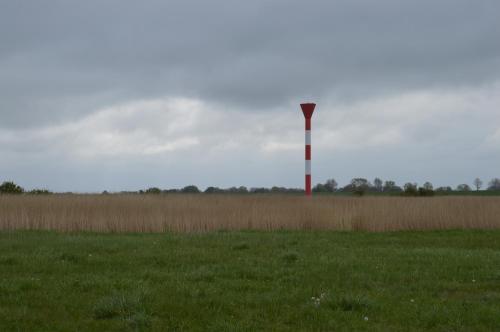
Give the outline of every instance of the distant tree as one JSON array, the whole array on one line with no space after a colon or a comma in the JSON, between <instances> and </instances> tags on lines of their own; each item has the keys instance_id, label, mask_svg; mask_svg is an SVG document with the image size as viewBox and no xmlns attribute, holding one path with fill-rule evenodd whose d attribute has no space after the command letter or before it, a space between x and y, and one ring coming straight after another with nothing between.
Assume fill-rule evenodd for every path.
<instances>
[{"instance_id":1,"label":"distant tree","mask_svg":"<svg viewBox=\"0 0 500 332\"><path fill-rule=\"evenodd\" d=\"M355 178L351 180L351 184L352 192L356 195L361 196L365 194L371 186L370 182L366 179L362 178Z\"/></svg>"},{"instance_id":2,"label":"distant tree","mask_svg":"<svg viewBox=\"0 0 500 332\"><path fill-rule=\"evenodd\" d=\"M24 189L18 185L11 181L4 181L0 186L0 194L22 194L24 191Z\"/></svg>"},{"instance_id":3,"label":"distant tree","mask_svg":"<svg viewBox=\"0 0 500 332\"><path fill-rule=\"evenodd\" d=\"M434 196L435 192L434 192L432 183L428 182L425 182L422 187L418 188L418 195L421 196Z\"/></svg>"},{"instance_id":4,"label":"distant tree","mask_svg":"<svg viewBox=\"0 0 500 332\"><path fill-rule=\"evenodd\" d=\"M247 193L249 192L247 188L248 187L242 186L241 185L238 189L238 192L241 193Z\"/></svg>"},{"instance_id":5,"label":"distant tree","mask_svg":"<svg viewBox=\"0 0 500 332\"><path fill-rule=\"evenodd\" d=\"M416 196L420 193L418 191L417 184L415 183L411 183L409 182L404 185L404 192L403 194L407 196Z\"/></svg>"},{"instance_id":6,"label":"distant tree","mask_svg":"<svg viewBox=\"0 0 500 332\"><path fill-rule=\"evenodd\" d=\"M104 195L106 195L110 193L106 190L105 190L101 193Z\"/></svg>"},{"instance_id":7,"label":"distant tree","mask_svg":"<svg viewBox=\"0 0 500 332\"><path fill-rule=\"evenodd\" d=\"M387 182L386 180L383 186L383 190L386 191L390 191L395 185L396 187L396 185L395 181L388 180Z\"/></svg>"},{"instance_id":8,"label":"distant tree","mask_svg":"<svg viewBox=\"0 0 500 332\"><path fill-rule=\"evenodd\" d=\"M456 189L458 191L466 192L471 190L471 187L467 184L459 184Z\"/></svg>"},{"instance_id":9,"label":"distant tree","mask_svg":"<svg viewBox=\"0 0 500 332\"><path fill-rule=\"evenodd\" d=\"M44 195L53 194L52 192L46 189L34 189L30 191L27 193L34 195Z\"/></svg>"},{"instance_id":10,"label":"distant tree","mask_svg":"<svg viewBox=\"0 0 500 332\"><path fill-rule=\"evenodd\" d=\"M251 188L250 191L252 193L268 193L271 191L267 188L262 187L259 187L255 188Z\"/></svg>"},{"instance_id":11,"label":"distant tree","mask_svg":"<svg viewBox=\"0 0 500 332\"><path fill-rule=\"evenodd\" d=\"M406 191L410 190L410 191L414 189L417 189L417 185L416 183L412 183L408 182L409 183L405 183L403 187L404 191Z\"/></svg>"},{"instance_id":12,"label":"distant tree","mask_svg":"<svg viewBox=\"0 0 500 332\"><path fill-rule=\"evenodd\" d=\"M451 187L447 186L442 186L444 187L440 187L435 190L436 192L441 193L449 193L453 191L453 189Z\"/></svg>"},{"instance_id":13,"label":"distant tree","mask_svg":"<svg viewBox=\"0 0 500 332\"><path fill-rule=\"evenodd\" d=\"M325 189L329 192L335 192L337 190L338 186L338 184L336 180L334 179L330 179L326 181L324 185Z\"/></svg>"},{"instance_id":14,"label":"distant tree","mask_svg":"<svg viewBox=\"0 0 500 332\"><path fill-rule=\"evenodd\" d=\"M312 190L314 192L318 193L327 192L329 191L327 187L326 188L325 184L319 183L313 187Z\"/></svg>"},{"instance_id":15,"label":"distant tree","mask_svg":"<svg viewBox=\"0 0 500 332\"><path fill-rule=\"evenodd\" d=\"M383 181L379 178L378 177L374 179L373 184L376 191L381 192L383 191Z\"/></svg>"},{"instance_id":16,"label":"distant tree","mask_svg":"<svg viewBox=\"0 0 500 332\"><path fill-rule=\"evenodd\" d=\"M179 193L180 191L181 190L177 189L171 188L173 189L168 189L162 190L162 193L168 194L173 193Z\"/></svg>"},{"instance_id":17,"label":"distant tree","mask_svg":"<svg viewBox=\"0 0 500 332\"><path fill-rule=\"evenodd\" d=\"M283 187L273 186L270 191L273 193L285 193L289 190L287 188Z\"/></svg>"},{"instance_id":18,"label":"distant tree","mask_svg":"<svg viewBox=\"0 0 500 332\"><path fill-rule=\"evenodd\" d=\"M500 190L500 180L499 178L495 178L491 180L488 185L488 190Z\"/></svg>"},{"instance_id":19,"label":"distant tree","mask_svg":"<svg viewBox=\"0 0 500 332\"><path fill-rule=\"evenodd\" d=\"M354 190L354 188L351 183L350 183L346 185L340 189L338 189L342 192L344 192L348 193L346 192L352 193Z\"/></svg>"},{"instance_id":20,"label":"distant tree","mask_svg":"<svg viewBox=\"0 0 500 332\"><path fill-rule=\"evenodd\" d=\"M384 192L386 189L389 190L395 186L396 186L396 185L395 181L389 180L388 180L384 182L383 188Z\"/></svg>"},{"instance_id":21,"label":"distant tree","mask_svg":"<svg viewBox=\"0 0 500 332\"><path fill-rule=\"evenodd\" d=\"M200 191L197 186L193 185L188 185L181 189L181 192L184 193L200 193Z\"/></svg>"},{"instance_id":22,"label":"distant tree","mask_svg":"<svg viewBox=\"0 0 500 332\"><path fill-rule=\"evenodd\" d=\"M215 193L216 193L218 188L211 186L210 186L206 188L204 192L205 193L210 193L208 194Z\"/></svg>"},{"instance_id":23,"label":"distant tree","mask_svg":"<svg viewBox=\"0 0 500 332\"><path fill-rule=\"evenodd\" d=\"M423 189L433 191L433 187L432 183L428 182L425 182L423 186L422 185Z\"/></svg>"},{"instance_id":24,"label":"distant tree","mask_svg":"<svg viewBox=\"0 0 500 332\"><path fill-rule=\"evenodd\" d=\"M479 178L475 178L477 179L474 179L473 183L476 189L476 191L479 191L481 188L483 184L482 180Z\"/></svg>"},{"instance_id":25,"label":"distant tree","mask_svg":"<svg viewBox=\"0 0 500 332\"><path fill-rule=\"evenodd\" d=\"M209 188L208 186L204 192L205 193L223 193L224 191L223 189L216 187L210 186Z\"/></svg>"},{"instance_id":26,"label":"distant tree","mask_svg":"<svg viewBox=\"0 0 500 332\"><path fill-rule=\"evenodd\" d=\"M287 191L289 193L304 193L304 189L300 188L288 188Z\"/></svg>"},{"instance_id":27,"label":"distant tree","mask_svg":"<svg viewBox=\"0 0 500 332\"><path fill-rule=\"evenodd\" d=\"M384 185L383 186L383 192L393 193L402 192L403 190L402 188L396 185L395 181L385 181Z\"/></svg>"},{"instance_id":28,"label":"distant tree","mask_svg":"<svg viewBox=\"0 0 500 332\"><path fill-rule=\"evenodd\" d=\"M156 187L152 187L145 190L146 195L147 194L160 194L162 192L161 189L160 189Z\"/></svg>"}]
</instances>

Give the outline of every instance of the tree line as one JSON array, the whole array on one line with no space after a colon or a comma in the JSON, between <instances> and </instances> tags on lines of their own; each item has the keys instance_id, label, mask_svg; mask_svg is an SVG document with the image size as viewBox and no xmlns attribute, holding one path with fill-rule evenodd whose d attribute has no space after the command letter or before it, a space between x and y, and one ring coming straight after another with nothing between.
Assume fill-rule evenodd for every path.
<instances>
[{"instance_id":1,"label":"tree line","mask_svg":"<svg viewBox=\"0 0 500 332\"><path fill-rule=\"evenodd\" d=\"M364 178L353 178L347 185L340 187L335 179L329 179L325 182L316 184L313 188L313 192L318 193L342 193L358 195L360 196L371 193L375 193L410 196L431 196L435 194L443 194L457 192L463 193L473 191L480 191L483 187L483 181L478 178L474 179L472 187L467 184L461 184L454 188L447 186L435 188L429 181L420 186L416 183L409 182L401 186L397 185L395 181L389 180L384 181L379 178L375 178L372 182ZM120 194L153 194L186 193L190 194L203 193L211 194L222 193L232 194L287 193L303 193L305 190L298 188L290 188L274 186L270 188L262 187L258 187L248 188L244 186L225 188L221 188L213 186L208 187L203 191L194 185L190 185L177 189L161 189L157 187L152 187L137 191L121 191ZM23 188L12 181L5 181L0 186L0 194L28 194L39 195L52 194L51 190L43 189L35 189L27 191ZM485 189L489 191L500 191L500 178L495 178L489 181ZM103 192L103 194L109 194L108 190Z\"/></svg>"},{"instance_id":2,"label":"tree line","mask_svg":"<svg viewBox=\"0 0 500 332\"><path fill-rule=\"evenodd\" d=\"M460 184L455 188L448 186L444 186L436 188L429 182L425 182L421 187L416 183L408 182L401 186L397 185L395 181L389 180L384 181L380 178L376 178L371 182L364 178L354 178L346 186L339 187L335 179L330 179L323 183L319 183L313 188L313 192L339 192L352 193L360 196L369 193L375 193L398 194L410 196L431 196L437 193L466 192L474 191L480 191L483 187L483 181L479 178L473 179L473 187L467 184ZM492 191L500 191L500 178L494 178L488 182L487 190Z\"/></svg>"}]
</instances>

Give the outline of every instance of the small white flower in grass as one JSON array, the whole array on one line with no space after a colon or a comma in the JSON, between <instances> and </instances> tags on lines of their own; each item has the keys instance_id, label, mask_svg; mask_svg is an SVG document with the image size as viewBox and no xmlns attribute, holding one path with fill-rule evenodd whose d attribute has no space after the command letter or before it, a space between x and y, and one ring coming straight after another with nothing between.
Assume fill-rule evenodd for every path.
<instances>
[{"instance_id":1,"label":"small white flower in grass","mask_svg":"<svg viewBox=\"0 0 500 332\"><path fill-rule=\"evenodd\" d=\"M320 298L312 297L311 299L314 305L314 306L318 307L321 303L321 299Z\"/></svg>"},{"instance_id":2,"label":"small white flower in grass","mask_svg":"<svg viewBox=\"0 0 500 332\"><path fill-rule=\"evenodd\" d=\"M472 279L472 282L475 283L477 281L474 279Z\"/></svg>"},{"instance_id":3,"label":"small white flower in grass","mask_svg":"<svg viewBox=\"0 0 500 332\"><path fill-rule=\"evenodd\" d=\"M411 299L410 302L414 303L414 299Z\"/></svg>"},{"instance_id":4,"label":"small white flower in grass","mask_svg":"<svg viewBox=\"0 0 500 332\"><path fill-rule=\"evenodd\" d=\"M367 321L370 319L366 316L364 316L364 320Z\"/></svg>"}]
</instances>

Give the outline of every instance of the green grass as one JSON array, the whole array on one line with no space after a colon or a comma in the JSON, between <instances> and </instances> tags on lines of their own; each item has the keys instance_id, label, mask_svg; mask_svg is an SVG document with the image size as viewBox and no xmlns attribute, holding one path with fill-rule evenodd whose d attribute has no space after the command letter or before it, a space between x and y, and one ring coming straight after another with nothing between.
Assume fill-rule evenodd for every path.
<instances>
[{"instance_id":1,"label":"green grass","mask_svg":"<svg viewBox=\"0 0 500 332\"><path fill-rule=\"evenodd\" d=\"M384 331L500 331L500 231L457 231L386 233L284 232L220 232L205 234L134 234L130 235L96 234L59 234L51 232L0 232L0 331L286 331L338 331L347 330Z\"/></svg>"}]
</instances>

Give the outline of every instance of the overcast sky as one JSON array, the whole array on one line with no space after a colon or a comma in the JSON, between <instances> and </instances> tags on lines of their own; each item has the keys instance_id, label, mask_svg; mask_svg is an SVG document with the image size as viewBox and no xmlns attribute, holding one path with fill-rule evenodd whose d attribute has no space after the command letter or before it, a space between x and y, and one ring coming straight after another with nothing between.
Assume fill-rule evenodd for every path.
<instances>
[{"instance_id":1,"label":"overcast sky","mask_svg":"<svg viewBox=\"0 0 500 332\"><path fill-rule=\"evenodd\" d=\"M289 0L217 1L128 1L120 0L52 1L0 0L0 181L12 180L25 187L77 192L135 190L152 186L167 188L195 184L199 186L272 186L303 187L304 167L304 121L298 104L305 101L318 103L313 119L313 184L333 177L343 185L354 177L392 179L399 183L432 181L436 186L469 183L477 176L486 181L500 175L500 2L463 0L388 0L302 1Z\"/></svg>"}]
</instances>

